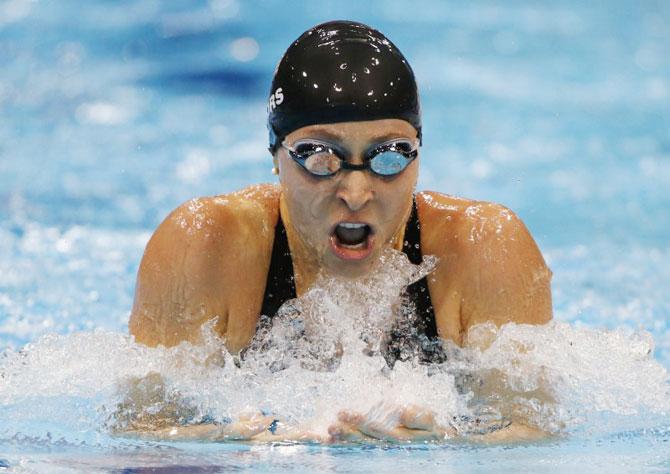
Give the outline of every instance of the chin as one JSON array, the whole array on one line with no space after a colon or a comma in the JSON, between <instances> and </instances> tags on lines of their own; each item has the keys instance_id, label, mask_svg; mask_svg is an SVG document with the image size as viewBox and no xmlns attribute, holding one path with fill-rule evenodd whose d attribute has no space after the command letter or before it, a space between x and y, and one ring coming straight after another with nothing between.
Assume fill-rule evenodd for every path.
<instances>
[{"instance_id":1,"label":"chin","mask_svg":"<svg viewBox=\"0 0 670 474\"><path fill-rule=\"evenodd\" d=\"M371 272L371 266L365 266L359 265L353 266L353 265L346 268L339 268L330 270L331 275L336 277L350 279L356 279L363 278Z\"/></svg>"},{"instance_id":2,"label":"chin","mask_svg":"<svg viewBox=\"0 0 670 474\"><path fill-rule=\"evenodd\" d=\"M331 259L329 263L326 267L326 271L333 276L342 278L355 279L361 278L371 273L377 260L377 252L375 252L363 261L349 261L343 260L334 255L331 255Z\"/></svg>"}]
</instances>

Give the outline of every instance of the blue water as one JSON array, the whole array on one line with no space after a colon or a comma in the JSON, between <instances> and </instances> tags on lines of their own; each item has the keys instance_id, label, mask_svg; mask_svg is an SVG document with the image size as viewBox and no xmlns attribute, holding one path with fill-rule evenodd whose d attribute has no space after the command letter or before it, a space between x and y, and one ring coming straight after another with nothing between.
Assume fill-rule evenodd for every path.
<instances>
[{"instance_id":1,"label":"blue water","mask_svg":"<svg viewBox=\"0 0 670 474\"><path fill-rule=\"evenodd\" d=\"M648 332L654 340L653 360L670 370L670 128L670 4L656 1L466 2L302 2L213 0L209 2L157 1L84 2L10 0L0 5L0 351L16 351L30 343L44 348L42 336L103 330L113 334L126 333L137 267L150 233L171 209L191 197L225 193L253 183L274 181L266 148L265 101L273 68L290 41L311 25L337 17L364 21L384 31L408 57L419 80L425 125L419 188L503 203L522 216L552 267L555 318L574 327ZM37 406L60 407L56 394L28 393L25 400L12 395L0 377L0 466L40 471L107 470L161 466L169 473L189 468L207 473L225 469L359 471L405 471L428 469L570 472L588 465L600 470L664 472L670 470L670 425L667 414L631 427L630 420L611 422L605 430L573 429L569 436L540 445L492 447L452 446L442 447L348 448L148 443L110 437L95 414L105 399L101 394L66 395L64 420L40 415Z\"/></svg>"}]
</instances>

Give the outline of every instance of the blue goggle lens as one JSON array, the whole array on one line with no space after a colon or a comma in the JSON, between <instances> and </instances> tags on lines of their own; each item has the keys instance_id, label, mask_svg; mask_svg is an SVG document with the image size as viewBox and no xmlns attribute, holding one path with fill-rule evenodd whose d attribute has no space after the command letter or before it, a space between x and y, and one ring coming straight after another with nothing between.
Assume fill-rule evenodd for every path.
<instances>
[{"instance_id":1,"label":"blue goggle lens","mask_svg":"<svg viewBox=\"0 0 670 474\"><path fill-rule=\"evenodd\" d=\"M400 173L408 166L412 159L398 152L392 151L385 151L374 156L370 161L370 167L372 171L380 175L387 176L391 176Z\"/></svg>"}]
</instances>

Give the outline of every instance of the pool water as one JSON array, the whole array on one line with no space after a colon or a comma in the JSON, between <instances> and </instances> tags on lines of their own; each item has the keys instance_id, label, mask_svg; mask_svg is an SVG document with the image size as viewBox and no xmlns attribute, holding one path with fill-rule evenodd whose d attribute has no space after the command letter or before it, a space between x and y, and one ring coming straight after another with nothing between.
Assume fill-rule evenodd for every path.
<instances>
[{"instance_id":1,"label":"pool water","mask_svg":"<svg viewBox=\"0 0 670 474\"><path fill-rule=\"evenodd\" d=\"M670 293L670 55L670 4L652 1L469 2L427 1L418 5L398 1L340 2L212 0L208 2L150 1L91 2L9 0L0 7L0 472L103 472L264 470L285 471L412 471L429 469L572 472L583 469L618 472L670 472ZM221 347L213 335L206 346L151 350L135 344L126 334L136 271L150 233L172 208L193 197L229 192L255 183L275 181L266 147L265 104L272 72L285 47L308 26L337 17L363 21L384 31L409 58L419 81L425 125L419 188L502 203L514 210L530 228L552 270L555 323L546 328L506 327L484 353L458 353L446 371L428 376L416 367L400 365L391 376L379 376L379 358L345 358L336 372L312 372L295 367L260 378L263 367L209 367L205 361ZM472 410L472 401L455 389L454 374L463 367L472 372L498 371L534 422L556 434L544 443L487 447L469 444L348 447L151 442L113 436L108 429L124 380L159 371L171 389L187 396L200 415L227 416L247 406L268 409L300 421L324 424L337 408L369 409L383 396L424 402L445 418ZM335 286L313 296L336 330L342 330L347 300ZM554 402L539 405L524 395L543 384L549 386ZM177 368L176 357L190 361Z\"/></svg>"}]
</instances>

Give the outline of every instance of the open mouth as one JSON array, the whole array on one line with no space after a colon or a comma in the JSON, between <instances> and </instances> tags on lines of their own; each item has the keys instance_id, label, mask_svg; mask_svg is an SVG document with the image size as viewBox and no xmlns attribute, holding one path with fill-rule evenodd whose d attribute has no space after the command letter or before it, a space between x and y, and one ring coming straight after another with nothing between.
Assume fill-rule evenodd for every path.
<instances>
[{"instance_id":1,"label":"open mouth","mask_svg":"<svg viewBox=\"0 0 670 474\"><path fill-rule=\"evenodd\" d=\"M334 253L339 257L346 260L359 260L363 259L369 255L373 248L373 231L370 225L364 223L354 222L340 222L335 227L331 236L331 247Z\"/></svg>"}]
</instances>

